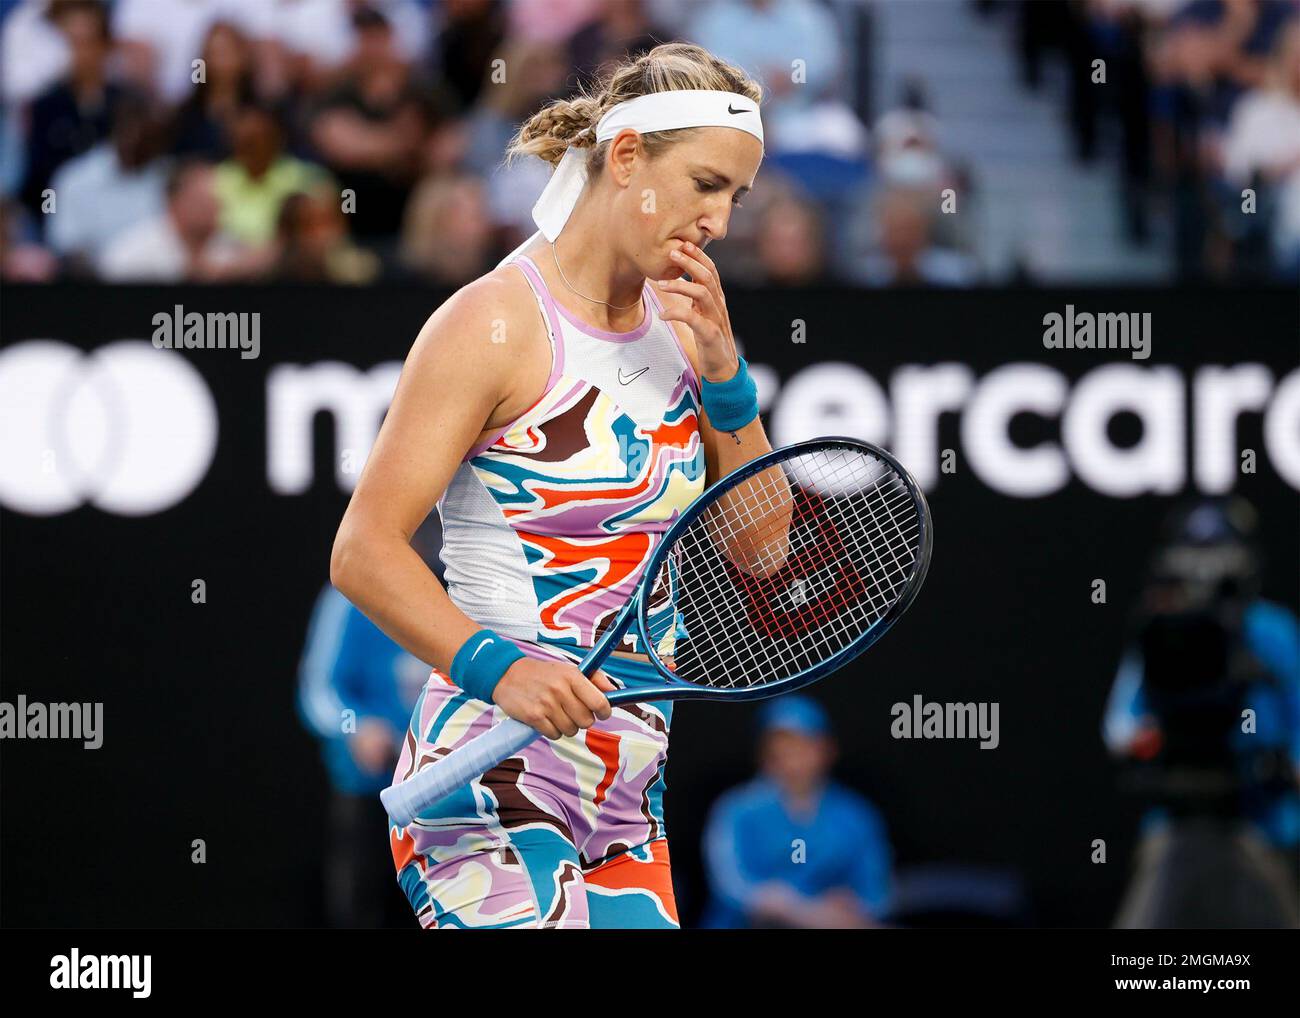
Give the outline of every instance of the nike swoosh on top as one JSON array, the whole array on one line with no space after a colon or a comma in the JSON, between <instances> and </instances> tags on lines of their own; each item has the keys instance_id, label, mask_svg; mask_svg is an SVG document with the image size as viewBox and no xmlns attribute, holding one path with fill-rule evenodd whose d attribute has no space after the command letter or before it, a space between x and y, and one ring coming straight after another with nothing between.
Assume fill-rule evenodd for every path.
<instances>
[{"instance_id":1,"label":"nike swoosh on top","mask_svg":"<svg viewBox=\"0 0 1300 1018\"><path fill-rule=\"evenodd\" d=\"M649 370L649 365L640 369L626 378L623 377L623 369L618 368L618 378L621 384L628 385L642 374Z\"/></svg>"}]
</instances>

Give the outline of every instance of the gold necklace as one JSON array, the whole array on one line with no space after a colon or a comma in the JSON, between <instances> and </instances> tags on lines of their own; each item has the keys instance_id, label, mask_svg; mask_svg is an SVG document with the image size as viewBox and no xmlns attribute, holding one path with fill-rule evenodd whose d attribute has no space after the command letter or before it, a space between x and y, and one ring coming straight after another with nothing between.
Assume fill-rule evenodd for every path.
<instances>
[{"instance_id":1,"label":"gold necklace","mask_svg":"<svg viewBox=\"0 0 1300 1018\"><path fill-rule=\"evenodd\" d=\"M583 298L590 301L603 304L613 309L624 310L639 306L643 299L639 296L637 301L630 305L622 306L614 305L604 301L586 296L575 289L569 282L565 276L558 260L557 248L558 244L552 241L552 252L554 262L563 282L570 291Z\"/></svg>"}]
</instances>

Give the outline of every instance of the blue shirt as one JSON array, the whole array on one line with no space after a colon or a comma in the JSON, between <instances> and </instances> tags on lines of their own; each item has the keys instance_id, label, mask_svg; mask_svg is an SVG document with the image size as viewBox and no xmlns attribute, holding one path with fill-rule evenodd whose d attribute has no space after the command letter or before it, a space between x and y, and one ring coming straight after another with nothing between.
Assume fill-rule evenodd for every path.
<instances>
[{"instance_id":1,"label":"blue shirt","mask_svg":"<svg viewBox=\"0 0 1300 1018\"><path fill-rule=\"evenodd\" d=\"M60 256L83 254L96 262L112 240L137 223L162 215L166 209L165 191L167 172L165 165L157 160L133 170L122 169L112 146L106 142L63 164L53 176L50 186L55 192L56 212L48 217L47 241Z\"/></svg>"},{"instance_id":2,"label":"blue shirt","mask_svg":"<svg viewBox=\"0 0 1300 1018\"><path fill-rule=\"evenodd\" d=\"M776 0L760 8L742 0L720 0L693 9L686 36L721 58L745 68L761 82L768 74L791 75L795 70L792 61L801 58L804 80L782 96L772 96L763 104L766 119L769 105L806 109L818 97L833 89L844 61L840 29L833 11L813 0Z\"/></svg>"},{"instance_id":3,"label":"blue shirt","mask_svg":"<svg viewBox=\"0 0 1300 1018\"><path fill-rule=\"evenodd\" d=\"M759 8L746 0L715 0L711 3L691 5L691 16L683 35L721 58L746 69L765 89L763 112L766 151L773 157L798 149L810 155L846 147L851 152L861 148L862 125L840 121L856 119L846 105L832 101L818 113L817 106L833 99L843 78L844 56L840 25L833 10L814 0L773 0ZM811 180L818 191L835 192L833 178L842 173L856 180L863 169L857 156L846 156L842 167L831 162L785 168L794 170L801 183ZM772 86L774 76L793 83L789 89L778 95Z\"/></svg>"},{"instance_id":4,"label":"blue shirt","mask_svg":"<svg viewBox=\"0 0 1300 1018\"><path fill-rule=\"evenodd\" d=\"M892 856L885 826L877 810L857 793L832 781L823 788L810 817L792 817L775 782L762 777L726 792L712 808L704 836L705 861L711 884L711 903L703 925L734 928L748 926L747 910L759 885L773 881L784 883L805 896L815 897L835 889L852 890L868 913L879 917L887 904Z\"/></svg>"},{"instance_id":5,"label":"blue shirt","mask_svg":"<svg viewBox=\"0 0 1300 1018\"><path fill-rule=\"evenodd\" d=\"M1284 749L1294 766L1300 766L1300 622L1290 609L1259 599L1247 607L1243 617L1243 637L1246 647L1272 678L1248 685L1242 703L1255 712L1255 732L1247 733L1239 723L1232 731L1231 749L1242 762L1258 751ZM1104 740L1113 753L1124 753L1138 730L1138 719L1151 712L1144 689L1144 668L1140 652L1131 650L1124 654L1108 700L1103 726ZM1255 795L1245 802L1246 817L1279 847L1300 845L1300 790L1293 788ZM1152 809L1144 816L1144 826L1160 825L1167 817L1162 809Z\"/></svg>"},{"instance_id":6,"label":"blue shirt","mask_svg":"<svg viewBox=\"0 0 1300 1018\"><path fill-rule=\"evenodd\" d=\"M334 787L353 794L375 794L391 783L392 775L386 768L372 775L358 768L345 739L367 716L383 719L393 727L395 739L402 739L414 705L431 669L391 640L332 586L327 585L316 602L299 671L298 708L303 723L321 739L323 758Z\"/></svg>"}]
</instances>

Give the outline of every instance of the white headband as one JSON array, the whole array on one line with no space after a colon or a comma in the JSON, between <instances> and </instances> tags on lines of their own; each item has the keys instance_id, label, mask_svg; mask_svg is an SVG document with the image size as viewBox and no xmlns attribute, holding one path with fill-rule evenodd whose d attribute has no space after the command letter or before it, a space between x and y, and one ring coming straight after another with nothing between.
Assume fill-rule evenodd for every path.
<instances>
[{"instance_id":1,"label":"white headband","mask_svg":"<svg viewBox=\"0 0 1300 1018\"><path fill-rule=\"evenodd\" d=\"M597 145L614 137L627 127L641 133L707 126L728 127L745 131L763 142L763 132L758 104L746 96L721 90L672 90L644 95L611 107L598 121L595 132ZM587 181L586 161L591 150L569 146L533 209L533 218L546 238L553 243L569 218Z\"/></svg>"}]
</instances>

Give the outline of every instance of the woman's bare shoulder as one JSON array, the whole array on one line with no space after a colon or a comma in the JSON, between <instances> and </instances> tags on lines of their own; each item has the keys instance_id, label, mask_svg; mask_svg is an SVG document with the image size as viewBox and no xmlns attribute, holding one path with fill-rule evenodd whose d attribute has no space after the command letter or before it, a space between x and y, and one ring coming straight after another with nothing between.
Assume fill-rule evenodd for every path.
<instances>
[{"instance_id":1,"label":"woman's bare shoulder","mask_svg":"<svg viewBox=\"0 0 1300 1018\"><path fill-rule=\"evenodd\" d=\"M536 351L537 309L526 281L517 269L504 265L462 286L434 310L421 329L407 359L408 366L445 366L453 359L462 364L494 369L497 382L509 383L514 369Z\"/></svg>"},{"instance_id":2,"label":"woman's bare shoulder","mask_svg":"<svg viewBox=\"0 0 1300 1018\"><path fill-rule=\"evenodd\" d=\"M485 428L516 417L520 409L536 401L539 388L543 387L551 366L551 354L531 289L519 269L504 265L461 287L436 309L424 325L407 358L407 371L436 383L446 400L474 402L489 407Z\"/></svg>"},{"instance_id":3,"label":"woman's bare shoulder","mask_svg":"<svg viewBox=\"0 0 1300 1018\"><path fill-rule=\"evenodd\" d=\"M436 328L441 325L454 324L458 336L473 338L480 330L490 338L493 334L506 336L498 344L508 342L511 326L529 325L538 313L530 289L521 272L512 266L501 266L460 288L438 308L428 321Z\"/></svg>"}]
</instances>

